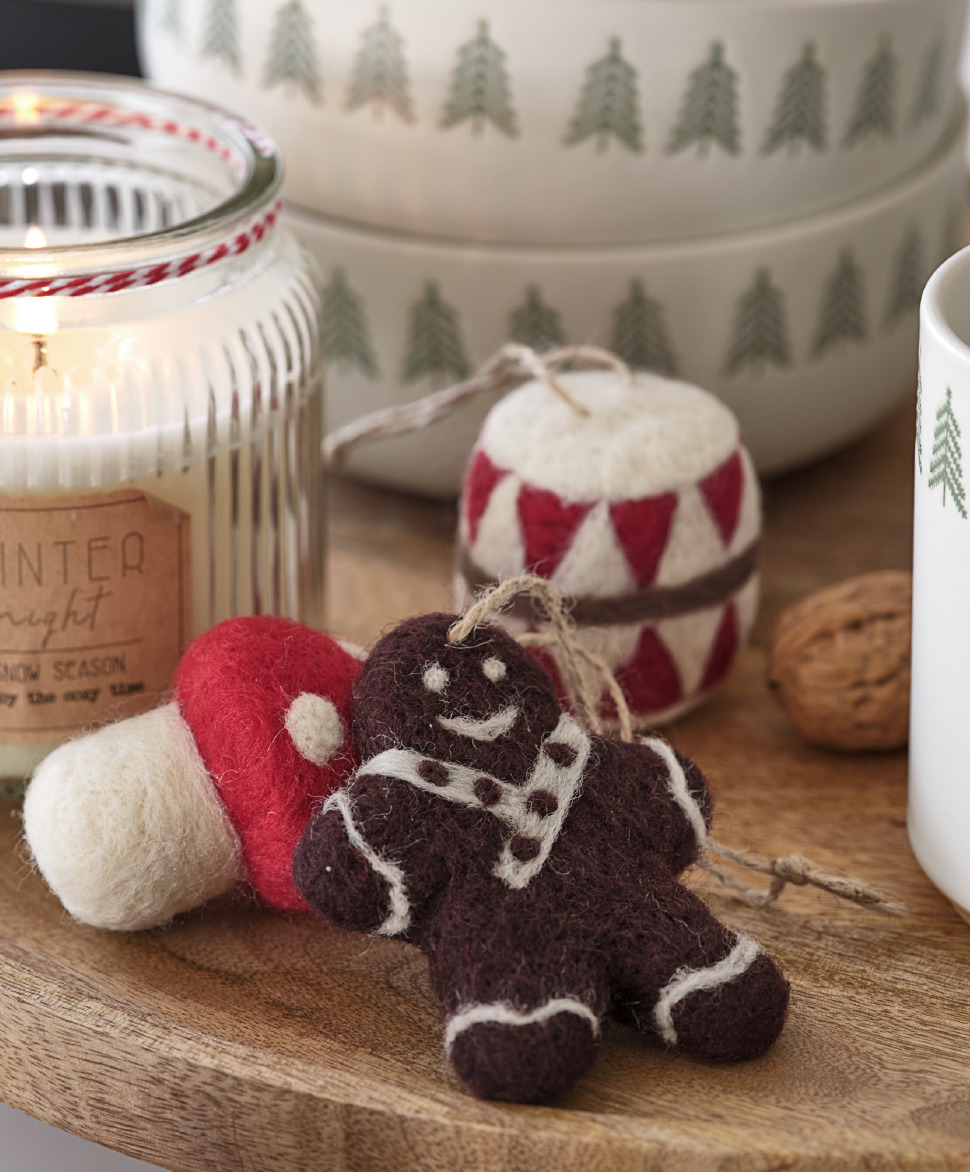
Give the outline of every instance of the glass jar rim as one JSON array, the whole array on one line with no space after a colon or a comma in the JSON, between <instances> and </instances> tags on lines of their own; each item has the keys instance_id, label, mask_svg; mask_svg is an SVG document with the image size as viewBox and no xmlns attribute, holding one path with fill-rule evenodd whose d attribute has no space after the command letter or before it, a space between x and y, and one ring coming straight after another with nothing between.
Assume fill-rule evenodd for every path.
<instances>
[{"instance_id":1,"label":"glass jar rim","mask_svg":"<svg viewBox=\"0 0 970 1172\"><path fill-rule=\"evenodd\" d=\"M107 131L155 131L183 141L188 148L212 152L221 158L238 182L230 195L202 213L159 229L122 235L102 241L40 247L0 248L0 296L46 296L65 292L73 296L113 290L121 276L166 278L168 266L189 254L196 261L207 264L238 253L261 238L277 221L284 166L277 146L267 133L215 105L157 88L135 79L89 73L32 70L0 72L0 147L6 125L36 134L38 128L102 136ZM137 249L137 270L132 270L132 249Z\"/></svg>"}]
</instances>

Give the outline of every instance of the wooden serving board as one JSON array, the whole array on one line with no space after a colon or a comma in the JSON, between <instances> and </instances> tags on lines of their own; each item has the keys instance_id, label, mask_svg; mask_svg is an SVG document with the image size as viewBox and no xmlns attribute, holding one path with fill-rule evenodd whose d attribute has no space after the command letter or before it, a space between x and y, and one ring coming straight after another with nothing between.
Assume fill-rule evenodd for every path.
<instances>
[{"instance_id":1,"label":"wooden serving board","mask_svg":"<svg viewBox=\"0 0 970 1172\"><path fill-rule=\"evenodd\" d=\"M714 891L710 897L719 915L757 935L782 963L794 986L790 1022L780 1041L763 1060L719 1068L671 1054L622 1027L611 1028L590 1074L559 1102L541 1108L477 1102L459 1085L442 1056L440 1026L420 953L403 943L354 935L302 918L280 918L238 900L185 916L165 930L117 935L73 925L17 854L17 818L4 818L0 830L0 1099L63 1128L176 1170L420 1172L580 1172L806 1169L952 1169L970 1166L970 931L922 875L906 843L904 754L839 756L802 743L762 683L765 635L780 608L809 590L857 571L909 565L912 404L874 436L820 466L768 485L764 606L754 645L722 694L669 732L708 772L718 805L715 832L725 842L774 854L799 849L827 868L843 868L906 898L913 914L893 921L806 889L788 890L772 910L755 912ZM340 485L332 499L332 626L365 643L399 616L449 605L451 509Z\"/></svg>"}]
</instances>

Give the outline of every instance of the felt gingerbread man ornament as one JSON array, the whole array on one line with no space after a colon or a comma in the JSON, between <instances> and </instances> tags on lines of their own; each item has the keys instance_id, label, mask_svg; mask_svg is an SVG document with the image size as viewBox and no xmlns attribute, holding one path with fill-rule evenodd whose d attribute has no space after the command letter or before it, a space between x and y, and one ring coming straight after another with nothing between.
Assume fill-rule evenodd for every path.
<instances>
[{"instance_id":1,"label":"felt gingerbread man ornament","mask_svg":"<svg viewBox=\"0 0 970 1172\"><path fill-rule=\"evenodd\" d=\"M539 661L498 625L434 613L406 621L380 640L370 654L355 689L353 729L363 763L345 787L331 794L304 832L293 861L297 887L311 906L339 925L412 941L427 953L432 985L443 1015L445 1047L459 1075L479 1097L513 1101L545 1100L569 1087L593 1061L606 1015L614 1012L664 1044L708 1060L730 1061L758 1056L777 1038L787 1012L789 984L755 940L720 923L702 901L677 880L705 844L711 804L700 770L658 738L627 744L589 734L559 703L555 686Z\"/></svg>"},{"instance_id":2,"label":"felt gingerbread man ornament","mask_svg":"<svg viewBox=\"0 0 970 1172\"><path fill-rule=\"evenodd\" d=\"M337 639L282 617L248 617L229 620L207 631L191 644L179 665L170 703L61 745L38 768L24 798L24 831L30 853L51 888L74 918L97 927L128 930L157 926L242 884L266 906L282 911L307 911L292 881L292 854L316 804L350 777L358 759L349 729L352 689L361 668L360 658Z\"/></svg>"}]
</instances>

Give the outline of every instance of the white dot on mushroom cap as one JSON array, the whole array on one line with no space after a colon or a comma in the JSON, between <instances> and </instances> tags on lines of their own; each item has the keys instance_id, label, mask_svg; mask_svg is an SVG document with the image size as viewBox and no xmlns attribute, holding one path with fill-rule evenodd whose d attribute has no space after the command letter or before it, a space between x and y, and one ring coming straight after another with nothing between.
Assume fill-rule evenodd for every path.
<instances>
[{"instance_id":1,"label":"white dot on mushroom cap","mask_svg":"<svg viewBox=\"0 0 970 1172\"><path fill-rule=\"evenodd\" d=\"M483 671L488 680L493 682L497 682L505 678L507 671L507 667L505 663L496 657L488 657L483 663Z\"/></svg>"},{"instance_id":2,"label":"white dot on mushroom cap","mask_svg":"<svg viewBox=\"0 0 970 1172\"><path fill-rule=\"evenodd\" d=\"M425 689L433 693L439 694L443 693L449 682L449 673L439 664L435 662L426 667L422 676L422 681Z\"/></svg>"},{"instance_id":3,"label":"white dot on mushroom cap","mask_svg":"<svg viewBox=\"0 0 970 1172\"><path fill-rule=\"evenodd\" d=\"M305 759L318 766L324 765L344 744L346 734L342 720L333 702L322 696L312 693L302 693L291 702L285 718L285 726L297 750Z\"/></svg>"}]
</instances>

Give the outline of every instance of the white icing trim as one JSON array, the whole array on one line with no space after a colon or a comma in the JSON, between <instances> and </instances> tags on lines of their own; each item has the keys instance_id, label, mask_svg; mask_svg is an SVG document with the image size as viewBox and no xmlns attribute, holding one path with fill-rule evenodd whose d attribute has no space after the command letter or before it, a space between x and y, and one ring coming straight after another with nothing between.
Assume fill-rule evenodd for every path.
<instances>
[{"instance_id":1,"label":"white icing trim","mask_svg":"<svg viewBox=\"0 0 970 1172\"><path fill-rule=\"evenodd\" d=\"M568 997L559 997L551 999L543 1005L531 1011L521 1011L506 1003L501 1002L472 1004L460 1010L448 1020L444 1040L446 1052L450 1054L454 1042L460 1033L478 1024L488 1023L519 1027L545 1021L563 1012L572 1013L584 1019L589 1024L595 1038L600 1036L600 1021L589 1007L577 999Z\"/></svg>"},{"instance_id":2,"label":"white icing trim","mask_svg":"<svg viewBox=\"0 0 970 1172\"><path fill-rule=\"evenodd\" d=\"M708 834L702 811L690 792L684 771L674 752L668 744L659 738L642 738L640 742L661 757L667 767L668 775L666 784L668 791L686 818L694 833L699 847L702 851L708 848Z\"/></svg>"},{"instance_id":3,"label":"white icing trim","mask_svg":"<svg viewBox=\"0 0 970 1172\"><path fill-rule=\"evenodd\" d=\"M381 857L365 840L354 819L350 796L346 790L338 790L329 797L322 808L324 813L335 809L341 814L349 841L387 882L390 889L390 914L376 930L378 934L393 936L404 932L410 924L410 907L407 895L405 874L398 865Z\"/></svg>"},{"instance_id":4,"label":"white icing trim","mask_svg":"<svg viewBox=\"0 0 970 1172\"><path fill-rule=\"evenodd\" d=\"M469 717L445 717L440 715L436 718L439 725L447 731L479 741L491 742L508 733L518 718L520 709L511 705L493 715L478 721Z\"/></svg>"},{"instance_id":5,"label":"white icing trim","mask_svg":"<svg viewBox=\"0 0 970 1172\"><path fill-rule=\"evenodd\" d=\"M683 1000L695 992L715 988L734 980L745 972L761 952L761 947L754 939L742 933L738 933L738 942L727 956L712 966L696 970L684 969L678 970L661 992L654 1010L654 1019L657 1030L664 1042L670 1046L676 1046L678 1038L672 1021L672 1010Z\"/></svg>"},{"instance_id":6,"label":"white icing trim","mask_svg":"<svg viewBox=\"0 0 970 1172\"><path fill-rule=\"evenodd\" d=\"M567 744L575 751L575 760L567 767L557 765L541 748L529 776L523 785L517 785L463 765L447 762L437 762L413 750L403 749L386 750L361 765L358 774L384 776L403 781L446 800L462 805L486 810L503 821L515 835L536 839L541 845L536 858L524 862L513 857L507 840L492 873L512 888L524 888L543 866L561 830L571 805L579 794L591 747L589 737L572 717L563 714L556 727L543 742ZM530 809L527 802L535 790L545 790L557 798L557 810L545 817ZM441 765L447 773L447 780L441 785L435 785L421 776L419 769L426 761ZM486 807L477 794L475 784L483 779L493 782L499 793L497 801Z\"/></svg>"}]
</instances>

